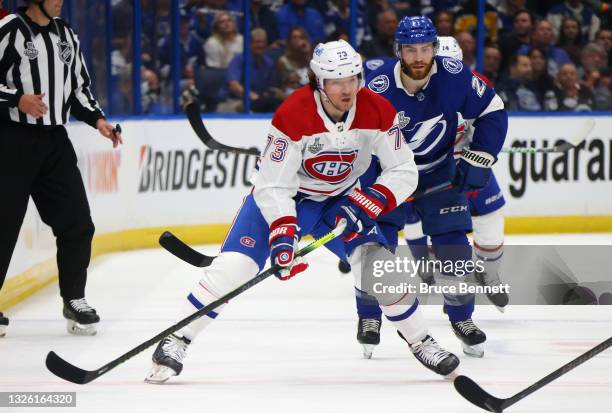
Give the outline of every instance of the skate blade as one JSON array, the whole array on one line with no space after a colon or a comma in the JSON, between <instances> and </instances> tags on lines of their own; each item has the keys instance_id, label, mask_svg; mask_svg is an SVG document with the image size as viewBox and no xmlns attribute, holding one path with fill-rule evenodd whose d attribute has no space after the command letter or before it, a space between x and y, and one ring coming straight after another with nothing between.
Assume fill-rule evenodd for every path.
<instances>
[{"instance_id":1,"label":"skate blade","mask_svg":"<svg viewBox=\"0 0 612 413\"><path fill-rule=\"evenodd\" d=\"M0 338L5 336L6 334L6 327L4 325L0 325Z\"/></svg>"},{"instance_id":2,"label":"skate blade","mask_svg":"<svg viewBox=\"0 0 612 413\"><path fill-rule=\"evenodd\" d=\"M473 357L479 358L483 358L484 356L484 345L483 343L474 345L468 345L464 343L462 343L463 347L463 352L467 355Z\"/></svg>"},{"instance_id":3,"label":"skate blade","mask_svg":"<svg viewBox=\"0 0 612 413\"><path fill-rule=\"evenodd\" d=\"M174 370L166 366L159 365L154 363L149 373L145 379L144 378L145 383L154 384L160 384L165 383L170 377L178 375Z\"/></svg>"},{"instance_id":4,"label":"skate blade","mask_svg":"<svg viewBox=\"0 0 612 413\"><path fill-rule=\"evenodd\" d=\"M376 345L372 344L362 344L363 350L363 358L366 359L371 359L373 354L374 348L375 350Z\"/></svg>"},{"instance_id":5,"label":"skate blade","mask_svg":"<svg viewBox=\"0 0 612 413\"><path fill-rule=\"evenodd\" d=\"M69 334L81 336L92 336L97 334L97 330L94 324L80 324L72 320L67 320L67 331Z\"/></svg>"},{"instance_id":6,"label":"skate blade","mask_svg":"<svg viewBox=\"0 0 612 413\"><path fill-rule=\"evenodd\" d=\"M501 313L504 314L505 312L505 307L501 307L496 305L494 305L497 310Z\"/></svg>"}]
</instances>

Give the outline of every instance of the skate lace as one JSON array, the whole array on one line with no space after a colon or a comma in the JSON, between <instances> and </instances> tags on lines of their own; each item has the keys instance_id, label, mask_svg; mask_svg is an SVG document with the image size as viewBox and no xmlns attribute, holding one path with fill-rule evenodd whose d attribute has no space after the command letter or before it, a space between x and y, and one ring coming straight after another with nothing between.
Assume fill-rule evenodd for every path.
<instances>
[{"instance_id":1,"label":"skate lace","mask_svg":"<svg viewBox=\"0 0 612 413\"><path fill-rule=\"evenodd\" d=\"M162 346L163 352L168 356L180 363L185 358L187 346L188 344L181 339L173 335L170 335L164 339Z\"/></svg>"},{"instance_id":2,"label":"skate lace","mask_svg":"<svg viewBox=\"0 0 612 413\"><path fill-rule=\"evenodd\" d=\"M442 349L434 339L429 337L417 345L412 347L413 352L422 360L426 363L435 366L451 354L447 351Z\"/></svg>"},{"instance_id":3,"label":"skate lace","mask_svg":"<svg viewBox=\"0 0 612 413\"><path fill-rule=\"evenodd\" d=\"M468 335L473 332L478 330L478 329L475 325L471 319L467 319L467 320L459 322L458 321L455 325L461 330L464 335Z\"/></svg>"},{"instance_id":4,"label":"skate lace","mask_svg":"<svg viewBox=\"0 0 612 413\"><path fill-rule=\"evenodd\" d=\"M76 299L70 300L70 306L75 310L82 313L85 312L93 312L94 310L93 308L89 306L85 298L80 298L82 299Z\"/></svg>"},{"instance_id":5,"label":"skate lace","mask_svg":"<svg viewBox=\"0 0 612 413\"><path fill-rule=\"evenodd\" d=\"M362 330L364 333L369 332L378 332L381 322L379 319L362 319Z\"/></svg>"}]
</instances>

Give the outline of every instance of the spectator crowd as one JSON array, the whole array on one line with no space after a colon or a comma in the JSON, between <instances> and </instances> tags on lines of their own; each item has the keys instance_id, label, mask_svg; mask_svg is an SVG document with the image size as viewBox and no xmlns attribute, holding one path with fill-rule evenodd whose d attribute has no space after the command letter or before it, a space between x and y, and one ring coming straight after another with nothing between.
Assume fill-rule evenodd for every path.
<instances>
[{"instance_id":1,"label":"spectator crowd","mask_svg":"<svg viewBox=\"0 0 612 413\"><path fill-rule=\"evenodd\" d=\"M612 56L612 11L606 2L595 0L487 0L484 21L486 35L483 70L510 111L587 111L612 109L610 60ZM308 65L313 47L319 42L341 38L348 40L350 28L350 0L250 0L250 93L251 112L271 112L295 89L308 83ZM203 111L228 113L244 111L243 98L245 92L244 53L244 0L181 0L179 38L180 48L180 94L199 98ZM393 46L395 30L400 19L407 15L428 15L435 23L440 36L455 36L463 51L464 63L474 69L476 65L477 0L357 0L356 37L357 48L366 60L395 56ZM172 113L172 78L173 52L171 0L142 0L141 90L143 113ZM114 111L128 113L133 106L132 97L132 0L112 0L112 75L115 86L111 100Z\"/></svg>"}]
</instances>

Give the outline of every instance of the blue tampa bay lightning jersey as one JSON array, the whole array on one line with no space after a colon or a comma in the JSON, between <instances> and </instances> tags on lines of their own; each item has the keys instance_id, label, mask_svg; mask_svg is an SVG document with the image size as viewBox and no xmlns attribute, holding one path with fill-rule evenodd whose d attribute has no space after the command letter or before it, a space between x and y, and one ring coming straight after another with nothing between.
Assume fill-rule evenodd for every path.
<instances>
[{"instance_id":1,"label":"blue tampa bay lightning jersey","mask_svg":"<svg viewBox=\"0 0 612 413\"><path fill-rule=\"evenodd\" d=\"M432 68L431 76L428 82L421 90L414 94L409 93L401 83L401 67L398 59L388 60L370 73L366 78L367 87L390 101L397 111L400 125L405 139L414 153L419 172L427 174L435 171L448 170L451 177L454 172L453 151L458 123L458 113L475 128L470 149L487 152L496 158L503 145L507 130L507 115L502 101L497 94L458 60L452 58L436 56Z\"/></svg>"}]
</instances>

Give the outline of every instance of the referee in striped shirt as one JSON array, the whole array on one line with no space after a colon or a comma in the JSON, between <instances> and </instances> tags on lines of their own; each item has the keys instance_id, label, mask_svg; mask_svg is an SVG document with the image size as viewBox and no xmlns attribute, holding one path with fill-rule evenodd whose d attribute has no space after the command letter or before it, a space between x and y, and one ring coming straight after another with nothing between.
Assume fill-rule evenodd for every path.
<instances>
[{"instance_id":1,"label":"referee in striped shirt","mask_svg":"<svg viewBox=\"0 0 612 413\"><path fill-rule=\"evenodd\" d=\"M79 40L68 24L57 16L61 15L62 0L30 0L14 14L9 15L0 20L0 189L3 195L0 204L0 289L3 284L31 195L43 221L51 227L56 238L60 293L64 301L63 314L68 323L68 332L75 334L95 334L99 317L85 299L85 288L94 228L84 186L77 165L77 158L64 126L71 115L97 129L102 136L111 140L114 148L122 142L121 133L109 124L90 90L90 81ZM9 324L0 312L0 324Z\"/></svg>"}]
</instances>

